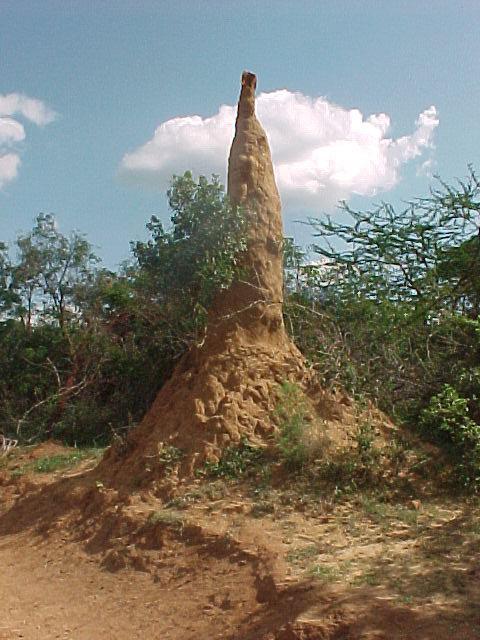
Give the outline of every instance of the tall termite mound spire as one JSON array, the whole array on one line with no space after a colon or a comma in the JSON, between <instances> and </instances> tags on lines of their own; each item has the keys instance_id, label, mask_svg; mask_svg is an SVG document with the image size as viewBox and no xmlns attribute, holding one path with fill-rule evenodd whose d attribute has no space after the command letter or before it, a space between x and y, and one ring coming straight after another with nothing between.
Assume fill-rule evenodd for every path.
<instances>
[{"instance_id":1,"label":"tall termite mound spire","mask_svg":"<svg viewBox=\"0 0 480 640\"><path fill-rule=\"evenodd\" d=\"M255 93L256 79L253 74L244 71L237 115L235 136L230 151L228 171L228 193L232 202L244 206L246 210L248 225L247 231L248 246L245 264L249 272L249 293L250 303L260 299L274 308L273 316L281 317L281 309L283 290L282 250L283 234L280 199L275 181L269 146L266 135L255 114ZM265 312L262 306L261 313Z\"/></svg>"},{"instance_id":2,"label":"tall termite mound spire","mask_svg":"<svg viewBox=\"0 0 480 640\"><path fill-rule=\"evenodd\" d=\"M255 98L256 76L244 71L238 107L234 139L231 147L228 165L228 194L232 203L244 207L247 221L247 249L243 257L243 278L233 284L229 291L219 296L211 312L213 324L230 319L228 324L243 328L255 342L265 339L265 333L270 334L269 339L282 339L284 333L282 314L283 292L283 235L280 199L276 185L267 137L255 114Z\"/></svg>"},{"instance_id":3,"label":"tall termite mound spire","mask_svg":"<svg viewBox=\"0 0 480 640\"><path fill-rule=\"evenodd\" d=\"M228 193L232 202L244 207L247 223L247 247L242 257L242 274L228 290L219 293L210 310L203 344L192 348L180 361L171 378L163 387L140 425L131 432L126 444L113 449L104 463L113 464L117 478L125 480L134 476L152 484L162 481L164 449L172 446L183 452L180 475L188 474L207 460L218 460L224 448L245 439L261 444L275 432L275 408L279 386L286 379L302 382L306 378L302 357L287 335L283 324L282 309L283 298L282 231L281 208L266 134L255 116L255 74L243 72L235 134L230 153L228 175Z\"/></svg>"}]
</instances>

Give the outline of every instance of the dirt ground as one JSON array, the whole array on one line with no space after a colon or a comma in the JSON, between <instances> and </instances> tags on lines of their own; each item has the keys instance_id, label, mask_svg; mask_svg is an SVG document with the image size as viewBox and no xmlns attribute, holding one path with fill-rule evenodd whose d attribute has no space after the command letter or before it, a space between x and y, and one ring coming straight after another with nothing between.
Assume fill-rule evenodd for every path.
<instances>
[{"instance_id":1,"label":"dirt ground","mask_svg":"<svg viewBox=\"0 0 480 640\"><path fill-rule=\"evenodd\" d=\"M377 494L365 492L340 498L309 496L298 488L260 487L256 482L198 479L183 488L169 505L146 493L123 495L94 476L95 457L87 455L78 460L73 452L43 445L44 449L11 455L0 476L0 640L99 639L126 639L143 638L181 640L220 638L227 640L407 640L480 639L480 526L478 502L463 498L385 500ZM52 470L45 460L53 460L60 469Z\"/></svg>"}]
</instances>

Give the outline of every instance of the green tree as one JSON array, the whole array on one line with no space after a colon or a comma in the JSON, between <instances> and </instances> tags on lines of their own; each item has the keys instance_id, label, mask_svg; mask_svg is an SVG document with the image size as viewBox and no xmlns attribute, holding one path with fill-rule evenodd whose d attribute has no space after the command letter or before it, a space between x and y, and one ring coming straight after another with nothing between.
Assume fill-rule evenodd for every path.
<instances>
[{"instance_id":1,"label":"green tree","mask_svg":"<svg viewBox=\"0 0 480 640\"><path fill-rule=\"evenodd\" d=\"M12 287L22 301L17 309L17 313L29 328L34 320L57 321L61 327L65 327L68 315L77 312L81 292L91 279L98 259L93 252L91 246L83 236L75 232L68 237L58 231L54 216L50 214L39 214L32 232L17 238L18 259L12 270Z\"/></svg>"},{"instance_id":2,"label":"green tree","mask_svg":"<svg viewBox=\"0 0 480 640\"><path fill-rule=\"evenodd\" d=\"M0 318L4 316L11 309L13 305L19 301L18 297L13 289L12 276L12 267L8 253L8 246L4 243L0 242Z\"/></svg>"},{"instance_id":3,"label":"green tree","mask_svg":"<svg viewBox=\"0 0 480 640\"><path fill-rule=\"evenodd\" d=\"M184 341L190 342L203 327L206 317L206 310L217 292L230 286L240 270L240 256L245 247L245 217L241 208L232 205L217 177L213 175L210 181L201 175L196 181L189 171L182 176L175 176L167 193L171 216L171 228L167 230L156 216L146 225L152 237L146 242L136 242L132 247L137 264L136 288L162 308L161 312L178 331Z\"/></svg>"},{"instance_id":4,"label":"green tree","mask_svg":"<svg viewBox=\"0 0 480 640\"><path fill-rule=\"evenodd\" d=\"M93 280L97 261L89 243L77 232L67 237L58 230L53 215L39 214L31 232L18 237L16 242L17 258L11 261L4 246L0 260L0 281L3 303L0 318L0 359L4 375L0 381L0 419L4 429L29 438L35 433L53 435L54 425L62 421L68 401L94 382L98 363L91 336L92 332L85 322L82 306L83 293Z\"/></svg>"},{"instance_id":5,"label":"green tree","mask_svg":"<svg viewBox=\"0 0 480 640\"><path fill-rule=\"evenodd\" d=\"M460 181L456 188L441 182L439 188L432 190L430 197L414 199L407 208L398 212L387 202L367 212L355 211L344 203L341 207L351 220L342 225L329 217L324 220L311 220L311 224L321 242L313 247L325 260L325 266L331 266L339 275L339 285L344 282L347 287L354 286L359 293L372 299L385 298L410 302L420 306L425 300L428 307L434 306L452 311L462 311L465 307L478 305L478 299L467 299L476 289L469 286L479 273L480 184L472 169L466 181ZM335 247L328 241L333 237L345 246L343 251Z\"/></svg>"}]
</instances>

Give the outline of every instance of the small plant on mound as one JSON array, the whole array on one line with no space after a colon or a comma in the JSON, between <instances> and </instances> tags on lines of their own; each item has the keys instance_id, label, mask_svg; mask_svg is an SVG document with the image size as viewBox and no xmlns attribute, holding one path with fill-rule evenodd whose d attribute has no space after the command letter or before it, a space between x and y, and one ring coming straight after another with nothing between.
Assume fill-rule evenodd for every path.
<instances>
[{"instance_id":1,"label":"small plant on mound","mask_svg":"<svg viewBox=\"0 0 480 640\"><path fill-rule=\"evenodd\" d=\"M281 384L278 403L275 412L279 425L279 433L277 439L277 445L283 461L286 467L290 470L301 470L305 465L309 457L309 452L306 442L307 420L307 407L305 398L301 389L296 385L290 382L286 381Z\"/></svg>"},{"instance_id":2,"label":"small plant on mound","mask_svg":"<svg viewBox=\"0 0 480 640\"><path fill-rule=\"evenodd\" d=\"M265 460L264 451L258 447L254 446L245 439L243 439L238 446L231 446L226 448L221 459L217 462L206 462L205 469L207 474L214 477L221 477L229 479L235 479L257 470L260 464Z\"/></svg>"},{"instance_id":3,"label":"small plant on mound","mask_svg":"<svg viewBox=\"0 0 480 640\"><path fill-rule=\"evenodd\" d=\"M266 500L261 500L252 506L250 513L251 516L255 518L261 518L267 515L275 513L275 505L273 502Z\"/></svg>"},{"instance_id":4,"label":"small plant on mound","mask_svg":"<svg viewBox=\"0 0 480 640\"><path fill-rule=\"evenodd\" d=\"M375 427L369 422L361 422L355 437L357 445L356 458L356 465L357 475L363 475L364 479L373 478L377 476L380 470L381 456L381 452L375 444Z\"/></svg>"},{"instance_id":5,"label":"small plant on mound","mask_svg":"<svg viewBox=\"0 0 480 640\"><path fill-rule=\"evenodd\" d=\"M322 582L334 582L339 579L340 575L339 570L335 567L316 564L309 570L308 574L313 578Z\"/></svg>"},{"instance_id":6,"label":"small plant on mound","mask_svg":"<svg viewBox=\"0 0 480 640\"><path fill-rule=\"evenodd\" d=\"M158 459L161 464L167 472L172 472L176 464L183 458L184 454L182 450L174 446L170 445L164 445L160 451L159 450Z\"/></svg>"},{"instance_id":7,"label":"small plant on mound","mask_svg":"<svg viewBox=\"0 0 480 640\"><path fill-rule=\"evenodd\" d=\"M183 514L173 510L169 511L154 511L149 515L147 520L148 524L155 526L155 525L160 524L165 526L170 527L176 530L181 530L184 526L184 519Z\"/></svg>"},{"instance_id":8,"label":"small plant on mound","mask_svg":"<svg viewBox=\"0 0 480 640\"><path fill-rule=\"evenodd\" d=\"M335 486L336 495L353 492L369 485L375 485L384 479L383 474L385 466L390 464L390 452L379 448L375 443L376 433L374 425L368 421L361 421L356 431L353 435L355 443L353 448L339 451L327 458L319 461L315 467L315 477L322 482ZM394 451L400 461L402 455Z\"/></svg>"}]
</instances>

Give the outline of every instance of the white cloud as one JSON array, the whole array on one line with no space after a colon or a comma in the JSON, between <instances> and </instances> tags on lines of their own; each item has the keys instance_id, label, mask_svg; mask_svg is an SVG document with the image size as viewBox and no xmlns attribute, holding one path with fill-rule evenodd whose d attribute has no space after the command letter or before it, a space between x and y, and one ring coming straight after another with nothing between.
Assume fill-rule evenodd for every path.
<instances>
[{"instance_id":1,"label":"white cloud","mask_svg":"<svg viewBox=\"0 0 480 640\"><path fill-rule=\"evenodd\" d=\"M0 117L0 145L7 145L24 140L25 136L25 130L22 124L15 120L11 118L7 117Z\"/></svg>"},{"instance_id":2,"label":"white cloud","mask_svg":"<svg viewBox=\"0 0 480 640\"><path fill-rule=\"evenodd\" d=\"M433 134L439 123L436 109L433 105L418 116L413 133L396 139L387 136L390 126L390 117L386 114L376 114L365 117L358 109L347 109L332 103L323 97L313 98L286 90L260 94L257 99L257 114L265 129L269 138L278 186L284 203L298 209L318 210L331 207L340 199L347 199L353 194L371 196L390 189L400 181L402 165L421 155L424 150L433 146ZM236 107L222 105L216 115L209 118L194 116L171 119L159 125L151 139L123 157L120 167L121 174L131 182L165 189L172 174L180 174L189 169L204 174L217 173L224 178L229 149L233 135Z\"/></svg>"},{"instance_id":3,"label":"white cloud","mask_svg":"<svg viewBox=\"0 0 480 640\"><path fill-rule=\"evenodd\" d=\"M12 116L16 114L20 115L37 125L42 126L48 124L54 120L57 114L40 100L28 97L22 94L14 93L4 95L0 95L0 117L8 116Z\"/></svg>"},{"instance_id":4,"label":"white cloud","mask_svg":"<svg viewBox=\"0 0 480 640\"><path fill-rule=\"evenodd\" d=\"M18 118L22 118L38 126L43 126L53 121L57 114L41 101L18 93L12 93L5 95L0 95L0 189L16 178L21 162L19 152L15 145L25 140L26 135L25 128Z\"/></svg>"},{"instance_id":5,"label":"white cloud","mask_svg":"<svg viewBox=\"0 0 480 640\"><path fill-rule=\"evenodd\" d=\"M20 158L18 154L12 153L7 153L0 156L0 189L2 189L5 184L16 178L20 164Z\"/></svg>"}]
</instances>

